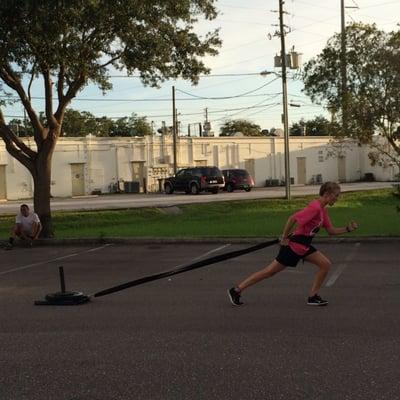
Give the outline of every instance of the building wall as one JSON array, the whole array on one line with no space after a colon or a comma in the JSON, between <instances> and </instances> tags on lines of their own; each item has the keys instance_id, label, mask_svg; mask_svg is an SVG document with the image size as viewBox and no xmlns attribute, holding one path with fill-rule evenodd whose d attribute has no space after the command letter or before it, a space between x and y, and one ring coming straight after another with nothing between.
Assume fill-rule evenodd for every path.
<instances>
[{"instance_id":1,"label":"building wall","mask_svg":"<svg viewBox=\"0 0 400 400\"><path fill-rule=\"evenodd\" d=\"M83 174L74 178L83 179L84 193L89 195L93 192L109 193L124 188L124 182L136 179L138 169L143 172L140 184L141 191L158 191L161 179L173 174L173 143L171 135L133 138L99 138L95 137L75 138L60 138L53 156L51 193L55 197L69 197L73 195L72 165L78 165ZM177 162L178 168L197 165L215 165L221 169L230 168L253 168L254 178L257 186L265 186L267 180L283 181L285 176L284 147L284 139L277 137L180 137L177 144ZM382 181L395 180L397 169L389 163L371 166L368 156L370 149L358 146L350 141L335 147L330 144L330 137L290 137L290 175L294 184L298 184L303 175L297 169L297 165L305 165L305 184L318 183L317 179L337 181L340 176L346 182L361 180L367 173L373 173L376 180ZM4 143L0 142L0 165L5 165L6 199L16 199L31 198L33 194L33 183L29 171L6 152ZM30 139L24 139L32 147L35 143Z\"/></svg>"}]
</instances>

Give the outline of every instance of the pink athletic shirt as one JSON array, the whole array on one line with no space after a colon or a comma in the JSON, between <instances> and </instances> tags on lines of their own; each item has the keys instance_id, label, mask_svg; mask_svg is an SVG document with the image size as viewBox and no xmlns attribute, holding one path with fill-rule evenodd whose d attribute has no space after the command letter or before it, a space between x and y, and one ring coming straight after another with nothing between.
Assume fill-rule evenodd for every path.
<instances>
[{"instance_id":1,"label":"pink athletic shirt","mask_svg":"<svg viewBox=\"0 0 400 400\"><path fill-rule=\"evenodd\" d=\"M297 226L294 232L295 235L314 236L320 227L324 227L326 230L333 226L329 217L328 212L326 208L321 206L320 200L316 199L311 202L303 209L295 213L293 216L297 223ZM289 241L289 245L292 250L299 255L304 255L308 251L309 247L302 244Z\"/></svg>"}]
</instances>

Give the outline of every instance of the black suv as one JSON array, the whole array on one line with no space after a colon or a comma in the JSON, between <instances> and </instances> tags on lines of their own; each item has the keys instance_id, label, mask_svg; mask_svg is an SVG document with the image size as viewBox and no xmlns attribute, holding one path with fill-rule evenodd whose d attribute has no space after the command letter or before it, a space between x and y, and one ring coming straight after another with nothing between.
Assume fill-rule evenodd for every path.
<instances>
[{"instance_id":1,"label":"black suv","mask_svg":"<svg viewBox=\"0 0 400 400\"><path fill-rule=\"evenodd\" d=\"M209 191L215 194L225 186L223 173L216 167L193 167L191 168L180 169L173 177L166 178L164 184L164 189L166 194L171 194L175 191L183 191L187 193L197 194L201 191Z\"/></svg>"},{"instance_id":2,"label":"black suv","mask_svg":"<svg viewBox=\"0 0 400 400\"><path fill-rule=\"evenodd\" d=\"M250 174L244 169L228 169L222 171L225 179L225 185L224 190L229 191L227 192L232 192L237 189L242 189L248 192L255 186L254 181Z\"/></svg>"}]
</instances>

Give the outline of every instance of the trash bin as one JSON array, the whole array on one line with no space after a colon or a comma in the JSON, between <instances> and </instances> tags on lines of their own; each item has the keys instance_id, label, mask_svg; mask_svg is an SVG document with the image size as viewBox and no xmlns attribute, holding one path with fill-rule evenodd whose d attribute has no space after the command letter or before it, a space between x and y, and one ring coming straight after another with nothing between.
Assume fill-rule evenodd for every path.
<instances>
[{"instance_id":1,"label":"trash bin","mask_svg":"<svg viewBox=\"0 0 400 400\"><path fill-rule=\"evenodd\" d=\"M375 178L373 173L365 173L364 178L365 181L370 182L375 181Z\"/></svg>"},{"instance_id":2,"label":"trash bin","mask_svg":"<svg viewBox=\"0 0 400 400\"><path fill-rule=\"evenodd\" d=\"M158 183L159 187L158 188L159 192L163 192L164 190L164 184L165 178L158 178Z\"/></svg>"},{"instance_id":3,"label":"trash bin","mask_svg":"<svg viewBox=\"0 0 400 400\"><path fill-rule=\"evenodd\" d=\"M140 182L134 181L125 181L124 184L124 189L125 193L139 193L140 189Z\"/></svg>"},{"instance_id":4,"label":"trash bin","mask_svg":"<svg viewBox=\"0 0 400 400\"><path fill-rule=\"evenodd\" d=\"M279 180L277 179L267 179L266 182L266 187L270 187L279 186Z\"/></svg>"}]
</instances>

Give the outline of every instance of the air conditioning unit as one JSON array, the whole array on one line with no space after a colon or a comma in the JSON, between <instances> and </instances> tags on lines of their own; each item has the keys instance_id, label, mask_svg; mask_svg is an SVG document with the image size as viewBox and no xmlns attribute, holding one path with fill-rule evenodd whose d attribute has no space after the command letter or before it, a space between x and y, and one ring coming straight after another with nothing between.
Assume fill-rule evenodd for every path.
<instances>
[{"instance_id":1,"label":"air conditioning unit","mask_svg":"<svg viewBox=\"0 0 400 400\"><path fill-rule=\"evenodd\" d=\"M139 193L140 189L140 183L136 181L125 181L124 184L124 189L125 193Z\"/></svg>"}]
</instances>

